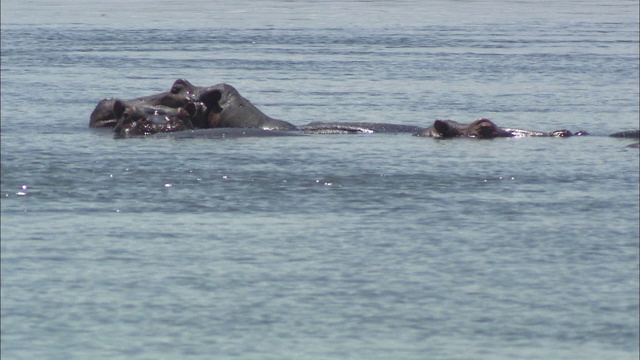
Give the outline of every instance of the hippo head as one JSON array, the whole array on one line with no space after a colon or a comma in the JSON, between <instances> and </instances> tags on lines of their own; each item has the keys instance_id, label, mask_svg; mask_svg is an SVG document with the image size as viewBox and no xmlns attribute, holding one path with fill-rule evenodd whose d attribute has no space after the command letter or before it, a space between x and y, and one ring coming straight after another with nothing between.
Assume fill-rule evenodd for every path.
<instances>
[{"instance_id":1,"label":"hippo head","mask_svg":"<svg viewBox=\"0 0 640 360\"><path fill-rule=\"evenodd\" d=\"M480 118L471 123L466 127L464 135L470 137L482 139L489 139L499 137L508 137L512 135L508 132L497 127L497 125L490 120L485 118Z\"/></svg>"},{"instance_id":2,"label":"hippo head","mask_svg":"<svg viewBox=\"0 0 640 360\"><path fill-rule=\"evenodd\" d=\"M186 107L189 103L198 101L198 87L192 86L187 80L179 79L174 84L171 91L138 98L125 101L114 99L102 99L95 108L90 116L89 127L115 127L120 116L113 111L116 107L115 103L118 101L128 106L139 107L150 107L161 106L175 108Z\"/></svg>"},{"instance_id":3,"label":"hippo head","mask_svg":"<svg viewBox=\"0 0 640 360\"><path fill-rule=\"evenodd\" d=\"M192 118L192 123L195 128L209 128L209 122L208 118L210 113L214 112L218 113L222 110L218 104L222 96L222 92L214 86L208 88L195 86L185 79L178 79L173 84L169 93L173 96L180 99L188 99L196 105L196 111Z\"/></svg>"},{"instance_id":4,"label":"hippo head","mask_svg":"<svg viewBox=\"0 0 640 360\"><path fill-rule=\"evenodd\" d=\"M267 130L294 130L296 127L290 123L285 121L272 118L262 112L247 99L242 96L234 87L228 84L221 83L207 88L201 88L198 94L198 100L207 106L209 111L207 125L206 127L214 128L225 127L261 128Z\"/></svg>"},{"instance_id":5,"label":"hippo head","mask_svg":"<svg viewBox=\"0 0 640 360\"><path fill-rule=\"evenodd\" d=\"M90 119L89 126L94 128L107 127L112 127L116 125L118 118L114 111L114 105L117 100L111 99L102 99L98 104L90 115Z\"/></svg>"},{"instance_id":6,"label":"hippo head","mask_svg":"<svg viewBox=\"0 0 640 360\"><path fill-rule=\"evenodd\" d=\"M193 129L191 120L198 112L198 106L191 102L183 107L177 108L171 108L164 106L133 106L119 100L115 100L113 110L118 118L114 131L119 136L129 136L146 135L158 133L179 131Z\"/></svg>"},{"instance_id":7,"label":"hippo head","mask_svg":"<svg viewBox=\"0 0 640 360\"><path fill-rule=\"evenodd\" d=\"M427 136L431 136L439 138L468 137L482 139L489 139L497 137L507 137L512 136L510 133L500 128L490 120L485 118L480 118L468 124L463 124L450 120L436 120L433 125L434 126L426 131Z\"/></svg>"},{"instance_id":8,"label":"hippo head","mask_svg":"<svg viewBox=\"0 0 640 360\"><path fill-rule=\"evenodd\" d=\"M195 86L185 79L178 79L173 84L169 94L182 98L191 98L198 106L197 113L192 119L193 125L197 128L236 127L257 128L269 123L273 122L279 125L279 120L271 119L255 107L250 101L246 99L231 85L222 83L208 87L201 87Z\"/></svg>"},{"instance_id":9,"label":"hippo head","mask_svg":"<svg viewBox=\"0 0 640 360\"><path fill-rule=\"evenodd\" d=\"M570 137L574 135L571 131L564 129L560 129L562 130L556 130L549 133L549 136L552 137Z\"/></svg>"}]
</instances>

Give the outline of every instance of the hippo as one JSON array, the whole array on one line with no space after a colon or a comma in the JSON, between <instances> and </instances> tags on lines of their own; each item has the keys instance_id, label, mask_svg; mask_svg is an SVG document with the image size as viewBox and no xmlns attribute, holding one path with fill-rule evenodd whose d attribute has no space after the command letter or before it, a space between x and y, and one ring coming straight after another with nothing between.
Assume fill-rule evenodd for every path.
<instances>
[{"instance_id":1,"label":"hippo","mask_svg":"<svg viewBox=\"0 0 640 360\"><path fill-rule=\"evenodd\" d=\"M124 137L181 131L194 129L192 121L199 112L196 103L190 102L183 107L175 108L160 105L152 106L145 104L134 106L129 103L119 100L115 100L113 108L114 113L117 118L117 122L114 128L115 136Z\"/></svg>"},{"instance_id":2,"label":"hippo","mask_svg":"<svg viewBox=\"0 0 640 360\"><path fill-rule=\"evenodd\" d=\"M507 128L500 128L490 120L485 118L480 118L468 124L464 124L451 120L435 120L433 126L413 135L418 136L441 138L465 137L483 139L490 139L500 137L568 137L576 135L588 135L583 131L576 132L575 134L568 130L558 130L547 133L535 131Z\"/></svg>"},{"instance_id":3,"label":"hippo","mask_svg":"<svg viewBox=\"0 0 640 360\"><path fill-rule=\"evenodd\" d=\"M449 120L436 120L431 127L425 128L416 126L385 123L353 122L312 122L306 125L296 126L286 121L272 118L262 112L243 96L231 85L223 83L207 87L196 86L184 79L177 79L168 92L138 98L130 100L102 99L91 113L89 127L113 127L117 136L129 136L176 132L186 130L216 128L238 128L288 132L298 132L302 134L344 134L384 132L389 133L412 133L417 136L440 138L462 137L488 139L500 137L565 137L589 134L583 131L573 133L568 130L560 130L545 132L499 127L489 119L481 118L468 124L464 124ZM611 137L640 138L640 129L611 134Z\"/></svg>"},{"instance_id":4,"label":"hippo","mask_svg":"<svg viewBox=\"0 0 640 360\"><path fill-rule=\"evenodd\" d=\"M218 128L249 128L267 130L279 130L286 131L297 130L296 126L288 122L272 118L264 114L245 98L233 87L227 84L219 84L209 87L198 87L183 79L179 79L174 82L169 92L125 101L117 99L102 100L91 115L90 126L97 127L114 126L115 136L126 136L145 135L195 129ZM101 117L93 115L101 113ZM93 120L100 118L101 122Z\"/></svg>"},{"instance_id":5,"label":"hippo","mask_svg":"<svg viewBox=\"0 0 640 360\"><path fill-rule=\"evenodd\" d=\"M272 118L263 113L237 91L233 86L226 84L219 84L209 87L202 87L196 86L184 79L177 79L168 92L138 98L130 100L102 99L91 113L89 127L115 127L118 121L118 115L115 111L115 105L118 100L122 105L137 108L162 106L174 108L184 107L189 103L195 103L197 111L191 120L194 128L210 128L223 127L256 128L268 130L296 130L295 126L288 122Z\"/></svg>"}]
</instances>

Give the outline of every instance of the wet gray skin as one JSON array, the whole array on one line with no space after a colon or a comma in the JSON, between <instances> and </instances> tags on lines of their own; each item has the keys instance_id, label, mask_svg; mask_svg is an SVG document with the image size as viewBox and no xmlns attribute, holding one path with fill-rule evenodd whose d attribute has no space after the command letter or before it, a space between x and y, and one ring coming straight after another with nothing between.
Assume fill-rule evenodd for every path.
<instances>
[{"instance_id":1,"label":"wet gray skin","mask_svg":"<svg viewBox=\"0 0 640 360\"><path fill-rule=\"evenodd\" d=\"M155 106L143 105L133 106L118 100L114 104L114 111L118 119L114 129L116 136L122 136L126 137L187 130L193 129L192 119L198 110L196 103L188 103L185 107L173 108L159 105Z\"/></svg>"}]
</instances>

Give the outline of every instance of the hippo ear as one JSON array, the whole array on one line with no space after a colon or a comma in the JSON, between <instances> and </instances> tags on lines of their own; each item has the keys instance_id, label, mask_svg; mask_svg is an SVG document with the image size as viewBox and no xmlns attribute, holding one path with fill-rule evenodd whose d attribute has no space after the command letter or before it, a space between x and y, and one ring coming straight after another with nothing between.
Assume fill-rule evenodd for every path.
<instances>
[{"instance_id":1,"label":"hippo ear","mask_svg":"<svg viewBox=\"0 0 640 360\"><path fill-rule=\"evenodd\" d=\"M222 92L217 89L208 90L201 92L199 100L202 102L212 111L216 112L220 112L222 109L219 104L222 97Z\"/></svg>"},{"instance_id":2,"label":"hippo ear","mask_svg":"<svg viewBox=\"0 0 640 360\"><path fill-rule=\"evenodd\" d=\"M445 121L441 120L435 120L435 121L433 125L434 128L440 135L445 136L450 133L451 129L451 127L449 123Z\"/></svg>"},{"instance_id":3,"label":"hippo ear","mask_svg":"<svg viewBox=\"0 0 640 360\"><path fill-rule=\"evenodd\" d=\"M113 107L113 111L115 114L117 118L121 117L125 110L125 104L120 100L115 100Z\"/></svg>"}]
</instances>

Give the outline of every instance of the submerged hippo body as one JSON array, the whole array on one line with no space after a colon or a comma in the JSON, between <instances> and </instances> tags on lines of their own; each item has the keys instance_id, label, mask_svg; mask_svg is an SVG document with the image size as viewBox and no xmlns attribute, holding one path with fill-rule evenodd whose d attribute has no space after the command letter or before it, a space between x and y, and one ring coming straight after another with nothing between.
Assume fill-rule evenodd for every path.
<instances>
[{"instance_id":1,"label":"submerged hippo body","mask_svg":"<svg viewBox=\"0 0 640 360\"><path fill-rule=\"evenodd\" d=\"M629 131L625 131L614 133L609 135L610 137L621 138L625 138L640 139L640 130L627 130ZM632 148L639 148L640 150L640 142L636 142L629 145L627 145L627 147Z\"/></svg>"},{"instance_id":2,"label":"submerged hippo body","mask_svg":"<svg viewBox=\"0 0 640 360\"><path fill-rule=\"evenodd\" d=\"M568 130L558 130L547 133L543 132L519 129L505 128L500 128L490 120L485 118L480 118L468 124L464 124L449 120L436 120L432 126L413 135L438 138L444 138L465 137L483 139L491 139L501 137L567 137L577 135L587 135L585 131L576 132L575 134Z\"/></svg>"},{"instance_id":3,"label":"submerged hippo body","mask_svg":"<svg viewBox=\"0 0 640 360\"><path fill-rule=\"evenodd\" d=\"M640 138L640 130L627 130L629 131L625 131L614 133L609 135L610 137L623 138L636 138L636 139Z\"/></svg>"},{"instance_id":4,"label":"submerged hippo body","mask_svg":"<svg viewBox=\"0 0 640 360\"><path fill-rule=\"evenodd\" d=\"M313 122L306 125L297 126L297 130L301 131L307 134L343 134L366 133L376 133L380 132L387 133L416 133L424 130L424 128L416 126L385 123L355 122Z\"/></svg>"},{"instance_id":5,"label":"submerged hippo body","mask_svg":"<svg viewBox=\"0 0 640 360\"><path fill-rule=\"evenodd\" d=\"M261 138L266 137L279 137L306 136L302 132L296 131L267 130L251 128L211 128L207 129L199 129L176 132L160 133L153 136L157 138L167 138L183 140L184 139L200 139L204 138L209 139L233 139L240 138L257 137Z\"/></svg>"}]
</instances>

